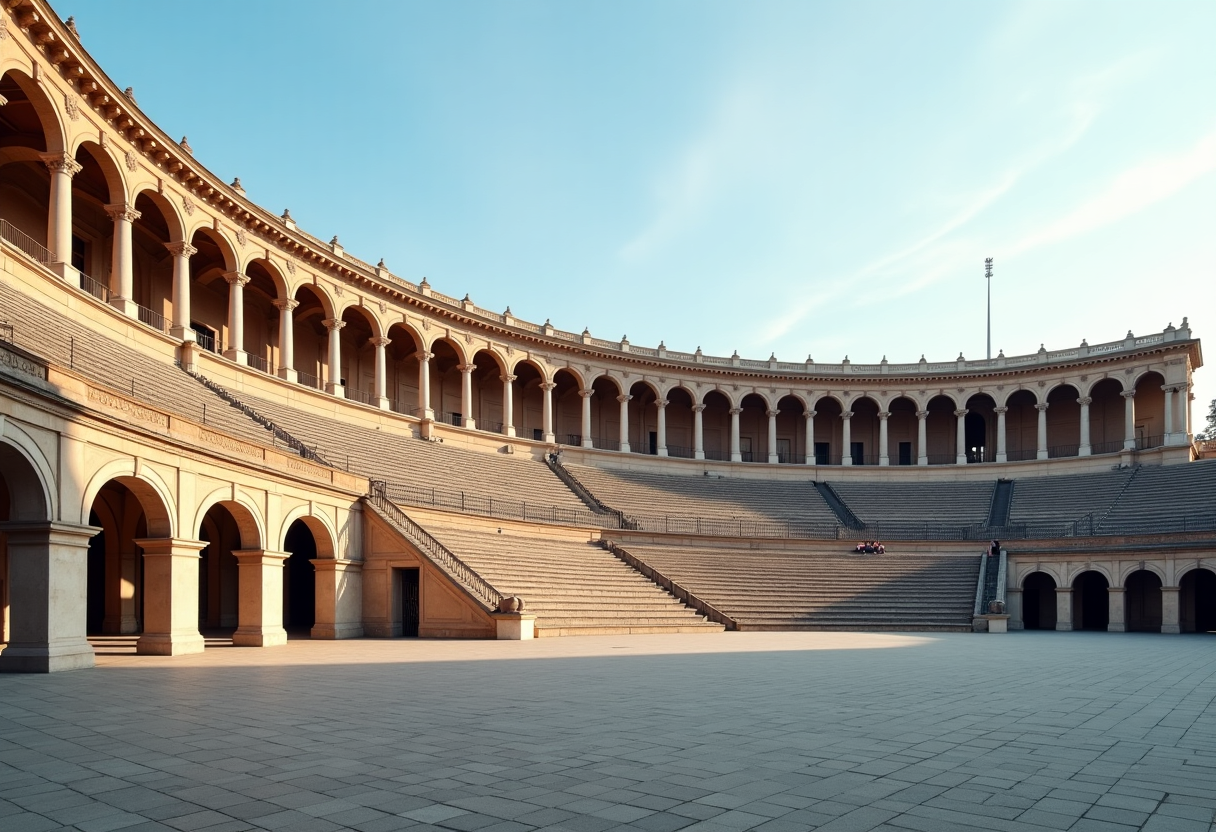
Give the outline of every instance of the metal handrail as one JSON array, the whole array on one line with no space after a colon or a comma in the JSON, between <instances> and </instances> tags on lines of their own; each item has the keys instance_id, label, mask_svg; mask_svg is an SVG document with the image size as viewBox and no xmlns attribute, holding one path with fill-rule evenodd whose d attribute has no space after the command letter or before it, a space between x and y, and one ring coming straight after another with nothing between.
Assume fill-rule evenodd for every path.
<instances>
[{"instance_id":1,"label":"metal handrail","mask_svg":"<svg viewBox=\"0 0 1216 832\"><path fill-rule=\"evenodd\" d=\"M54 261L54 256L47 248L6 220L0 218L0 238L14 246L26 256L44 265Z\"/></svg>"},{"instance_id":2,"label":"metal handrail","mask_svg":"<svg viewBox=\"0 0 1216 832\"><path fill-rule=\"evenodd\" d=\"M460 490L449 490L381 481L384 492L393 502L420 507L441 509L502 519L616 529L621 528L621 522L615 513L599 514L589 509L577 509L489 497Z\"/></svg>"},{"instance_id":3,"label":"metal handrail","mask_svg":"<svg viewBox=\"0 0 1216 832\"><path fill-rule=\"evenodd\" d=\"M304 386L319 390L323 390L324 386L321 379L314 375L301 371L297 371L297 379L298 383Z\"/></svg>"},{"instance_id":4,"label":"metal handrail","mask_svg":"<svg viewBox=\"0 0 1216 832\"><path fill-rule=\"evenodd\" d=\"M80 288L104 303L108 303L110 295L109 287L103 283L80 271L79 276Z\"/></svg>"},{"instance_id":5,"label":"metal handrail","mask_svg":"<svg viewBox=\"0 0 1216 832\"><path fill-rule=\"evenodd\" d=\"M274 375L274 368L269 359L250 353L247 356L248 366L267 374Z\"/></svg>"},{"instance_id":6,"label":"metal handrail","mask_svg":"<svg viewBox=\"0 0 1216 832\"><path fill-rule=\"evenodd\" d=\"M387 495L387 483L373 479L370 492L365 499L395 528L404 536L427 558L484 604L492 611L497 609L505 594L497 589L472 568L405 514Z\"/></svg>"},{"instance_id":7,"label":"metal handrail","mask_svg":"<svg viewBox=\"0 0 1216 832\"><path fill-rule=\"evenodd\" d=\"M139 321L163 333L168 333L169 327L167 319L162 315L145 306L136 304L137 310L137 316Z\"/></svg>"}]
</instances>

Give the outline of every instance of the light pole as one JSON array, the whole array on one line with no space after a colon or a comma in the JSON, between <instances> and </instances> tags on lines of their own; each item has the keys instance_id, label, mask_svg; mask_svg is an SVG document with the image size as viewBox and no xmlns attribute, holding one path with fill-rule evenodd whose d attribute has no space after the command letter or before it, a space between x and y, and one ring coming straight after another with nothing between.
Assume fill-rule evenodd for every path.
<instances>
[{"instance_id":1,"label":"light pole","mask_svg":"<svg viewBox=\"0 0 1216 832\"><path fill-rule=\"evenodd\" d=\"M987 358L991 361L991 280L993 273L993 258L990 257L985 259L985 276L987 283Z\"/></svg>"}]
</instances>

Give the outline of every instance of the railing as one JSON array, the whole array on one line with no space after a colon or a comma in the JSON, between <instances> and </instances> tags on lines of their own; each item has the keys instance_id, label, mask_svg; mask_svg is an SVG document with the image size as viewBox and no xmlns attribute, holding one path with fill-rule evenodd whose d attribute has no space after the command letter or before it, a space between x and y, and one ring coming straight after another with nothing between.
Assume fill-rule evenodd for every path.
<instances>
[{"instance_id":1,"label":"railing","mask_svg":"<svg viewBox=\"0 0 1216 832\"><path fill-rule=\"evenodd\" d=\"M348 386L345 390L346 399L368 405L372 405L373 396L371 393Z\"/></svg>"},{"instance_id":2,"label":"railing","mask_svg":"<svg viewBox=\"0 0 1216 832\"><path fill-rule=\"evenodd\" d=\"M443 423L458 427L463 427L463 413L443 411L440 415L440 418Z\"/></svg>"},{"instance_id":3,"label":"railing","mask_svg":"<svg viewBox=\"0 0 1216 832\"><path fill-rule=\"evenodd\" d=\"M414 486L396 483L383 483L383 490L389 499L401 504L450 510L502 519L570 525L590 526L602 528L620 528L620 521L615 514L599 514L587 509L574 509L488 497L464 492Z\"/></svg>"},{"instance_id":4,"label":"railing","mask_svg":"<svg viewBox=\"0 0 1216 832\"><path fill-rule=\"evenodd\" d=\"M161 314L141 305L136 304L138 320L143 323L163 333L168 333L169 329L169 324L166 318Z\"/></svg>"},{"instance_id":5,"label":"railing","mask_svg":"<svg viewBox=\"0 0 1216 832\"><path fill-rule=\"evenodd\" d=\"M248 366L263 373L273 375L274 373L274 367L267 358L250 353L247 356Z\"/></svg>"},{"instance_id":6,"label":"railing","mask_svg":"<svg viewBox=\"0 0 1216 832\"><path fill-rule=\"evenodd\" d=\"M12 245L28 257L42 264L47 264L54 261L52 253L44 246L6 220L0 218L0 238Z\"/></svg>"},{"instance_id":7,"label":"railing","mask_svg":"<svg viewBox=\"0 0 1216 832\"><path fill-rule=\"evenodd\" d=\"M504 423L500 421L479 421L477 424L478 429L485 432L501 434L504 429Z\"/></svg>"},{"instance_id":8,"label":"railing","mask_svg":"<svg viewBox=\"0 0 1216 832\"><path fill-rule=\"evenodd\" d=\"M214 353L219 353L216 336L213 334L195 330L195 338L196 342L201 349Z\"/></svg>"},{"instance_id":9,"label":"railing","mask_svg":"<svg viewBox=\"0 0 1216 832\"><path fill-rule=\"evenodd\" d=\"M560 443L570 447L581 447L582 443L582 436L578 434L566 434L565 441Z\"/></svg>"},{"instance_id":10,"label":"railing","mask_svg":"<svg viewBox=\"0 0 1216 832\"><path fill-rule=\"evenodd\" d=\"M1164 435L1155 435L1151 436L1137 437L1136 444L1136 450L1141 451L1160 447L1164 445Z\"/></svg>"},{"instance_id":11,"label":"railing","mask_svg":"<svg viewBox=\"0 0 1216 832\"><path fill-rule=\"evenodd\" d=\"M1048 447L1048 459L1075 457L1079 455L1079 444L1067 444Z\"/></svg>"},{"instance_id":12,"label":"railing","mask_svg":"<svg viewBox=\"0 0 1216 832\"><path fill-rule=\"evenodd\" d=\"M620 450L620 443L619 439L602 438L592 436L593 447L596 449L616 451Z\"/></svg>"},{"instance_id":13,"label":"railing","mask_svg":"<svg viewBox=\"0 0 1216 832\"><path fill-rule=\"evenodd\" d=\"M1006 452L1006 460L1010 462L1021 461L1029 461L1037 459L1037 449L1030 448L1026 449L1022 449Z\"/></svg>"},{"instance_id":14,"label":"railing","mask_svg":"<svg viewBox=\"0 0 1216 832\"><path fill-rule=\"evenodd\" d=\"M729 630L738 630L737 621L650 565L639 559L631 553L612 542L606 542L605 546L612 554L679 600L702 615L708 620L722 624Z\"/></svg>"},{"instance_id":15,"label":"railing","mask_svg":"<svg viewBox=\"0 0 1216 832\"><path fill-rule=\"evenodd\" d=\"M691 459L695 458L695 449L691 447L682 446L670 444L666 446L667 453L669 457Z\"/></svg>"},{"instance_id":16,"label":"railing","mask_svg":"<svg viewBox=\"0 0 1216 832\"><path fill-rule=\"evenodd\" d=\"M928 465L945 465L950 464L952 465L957 463L957 455L952 452L947 454L931 454L927 455Z\"/></svg>"},{"instance_id":17,"label":"railing","mask_svg":"<svg viewBox=\"0 0 1216 832\"><path fill-rule=\"evenodd\" d=\"M428 533L392 502L388 495L388 490L384 481L371 481L371 490L366 499L379 513L433 563L485 605L491 611L496 610L505 596L467 564Z\"/></svg>"},{"instance_id":18,"label":"railing","mask_svg":"<svg viewBox=\"0 0 1216 832\"><path fill-rule=\"evenodd\" d=\"M1120 452L1124 449L1124 440L1115 440L1098 443L1091 444L1091 454L1097 455Z\"/></svg>"},{"instance_id":19,"label":"railing","mask_svg":"<svg viewBox=\"0 0 1216 832\"><path fill-rule=\"evenodd\" d=\"M623 513L608 506L598 499L571 471L561 464L557 454L547 454L545 459L546 464L555 475L598 515L612 515L615 519L616 528L633 528L626 519Z\"/></svg>"},{"instance_id":20,"label":"railing","mask_svg":"<svg viewBox=\"0 0 1216 832\"><path fill-rule=\"evenodd\" d=\"M314 375L301 371L297 371L297 380L299 384L313 389L320 390L324 390L324 385L321 379Z\"/></svg>"},{"instance_id":21,"label":"railing","mask_svg":"<svg viewBox=\"0 0 1216 832\"><path fill-rule=\"evenodd\" d=\"M103 283L80 271L79 276L80 287L83 291L87 292L104 303L108 303L110 295L109 287Z\"/></svg>"},{"instance_id":22,"label":"railing","mask_svg":"<svg viewBox=\"0 0 1216 832\"><path fill-rule=\"evenodd\" d=\"M390 403L390 407L392 411L400 414L417 417L422 412L416 404L412 405L397 399L393 399Z\"/></svg>"}]
</instances>

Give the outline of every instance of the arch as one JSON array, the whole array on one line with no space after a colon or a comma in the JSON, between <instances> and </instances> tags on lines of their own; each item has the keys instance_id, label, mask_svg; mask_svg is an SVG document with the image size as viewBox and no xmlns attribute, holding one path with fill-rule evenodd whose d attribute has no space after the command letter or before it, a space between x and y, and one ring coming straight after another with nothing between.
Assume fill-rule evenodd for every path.
<instances>
[{"instance_id":1,"label":"arch","mask_svg":"<svg viewBox=\"0 0 1216 832\"><path fill-rule=\"evenodd\" d=\"M1040 403L1039 397L1033 388L1017 388L1009 392L1005 397L1002 406L1010 407L1015 405L1013 401L1014 397L1019 397L1023 399L1030 398L1028 403L1032 405Z\"/></svg>"},{"instance_id":2,"label":"arch","mask_svg":"<svg viewBox=\"0 0 1216 832\"><path fill-rule=\"evenodd\" d=\"M1145 571L1154 574L1163 585L1167 579L1164 570L1157 564L1150 562L1134 562L1123 566L1119 575L1119 584L1126 587L1127 582L1131 575L1138 571Z\"/></svg>"},{"instance_id":3,"label":"arch","mask_svg":"<svg viewBox=\"0 0 1216 832\"><path fill-rule=\"evenodd\" d=\"M275 299L285 299L290 297L290 288L286 277L278 266L271 260L264 255L253 254L243 265L240 270L249 275L249 271L255 264L264 271L276 291Z\"/></svg>"},{"instance_id":4,"label":"arch","mask_svg":"<svg viewBox=\"0 0 1216 832\"><path fill-rule=\"evenodd\" d=\"M703 395L701 403L708 403L708 398L711 394L715 394L725 399L731 409L740 406L740 398L737 398L730 390L726 389L719 385L715 385L714 387L706 390Z\"/></svg>"},{"instance_id":5,"label":"arch","mask_svg":"<svg viewBox=\"0 0 1216 832\"><path fill-rule=\"evenodd\" d=\"M197 534L208 512L216 505L222 505L230 512L239 529L242 547L248 549L262 548L267 539L265 523L261 511L256 503L248 494L234 486L222 486L212 491L201 500L195 514L190 534Z\"/></svg>"},{"instance_id":6,"label":"arch","mask_svg":"<svg viewBox=\"0 0 1216 832\"><path fill-rule=\"evenodd\" d=\"M1120 392L1130 388L1126 387L1121 379L1114 376L1105 376L1095 379L1086 385L1084 395L1087 396L1092 396L1095 389L1099 386L1109 382L1118 385Z\"/></svg>"},{"instance_id":7,"label":"arch","mask_svg":"<svg viewBox=\"0 0 1216 832\"><path fill-rule=\"evenodd\" d=\"M1022 584L1022 615L1024 628L1035 630L1055 630L1057 625L1057 609L1056 596L1057 582L1051 574L1044 570L1033 570L1023 577Z\"/></svg>"},{"instance_id":8,"label":"arch","mask_svg":"<svg viewBox=\"0 0 1216 832\"><path fill-rule=\"evenodd\" d=\"M427 346L428 351L434 353L439 345L445 345L451 349L457 359L457 363L461 364L468 363L469 359L467 353L467 349L455 338L449 335L438 335L431 340ZM547 374L545 374L547 381L548 379Z\"/></svg>"},{"instance_id":9,"label":"arch","mask_svg":"<svg viewBox=\"0 0 1216 832\"><path fill-rule=\"evenodd\" d=\"M14 60L1 65L0 81L10 77L29 102L40 122L45 150L52 153L67 151L66 131L57 109L46 94L42 86L32 79Z\"/></svg>"},{"instance_id":10,"label":"arch","mask_svg":"<svg viewBox=\"0 0 1216 832\"><path fill-rule=\"evenodd\" d=\"M528 356L524 355L514 361L510 366L510 374L515 375L519 375L522 368L529 367L544 381L549 379L549 370L540 362Z\"/></svg>"},{"instance_id":11,"label":"arch","mask_svg":"<svg viewBox=\"0 0 1216 832\"><path fill-rule=\"evenodd\" d=\"M7 481L10 498L10 520L35 521L51 520L59 516L58 489L53 486L56 481L54 470L38 445L27 433L7 418L0 426L0 469Z\"/></svg>"},{"instance_id":12,"label":"arch","mask_svg":"<svg viewBox=\"0 0 1216 832\"><path fill-rule=\"evenodd\" d=\"M82 151L88 154L96 163L100 169L109 191L107 202L117 204L127 203L134 206L135 194L130 194L120 163L112 155L109 147L103 146L90 137L77 137L70 150L73 156L78 158Z\"/></svg>"},{"instance_id":13,"label":"arch","mask_svg":"<svg viewBox=\"0 0 1216 832\"><path fill-rule=\"evenodd\" d=\"M1182 632L1216 633L1216 569L1195 565L1183 572L1179 582L1180 627Z\"/></svg>"},{"instance_id":14,"label":"arch","mask_svg":"<svg viewBox=\"0 0 1216 832\"><path fill-rule=\"evenodd\" d=\"M621 379L606 371L599 373L590 379L588 388L583 389L594 389L598 383L605 380L613 386L615 390L615 396L623 395L625 392L625 382Z\"/></svg>"},{"instance_id":15,"label":"arch","mask_svg":"<svg viewBox=\"0 0 1216 832\"><path fill-rule=\"evenodd\" d=\"M374 337L384 336L386 330L379 318L373 311L354 300L352 301L341 306L336 311L336 317L344 318L347 312L354 312L367 323Z\"/></svg>"},{"instance_id":16,"label":"arch","mask_svg":"<svg viewBox=\"0 0 1216 832\"><path fill-rule=\"evenodd\" d=\"M1107 631L1109 626L1109 579L1104 570L1091 567L1076 574L1071 583L1072 590L1073 630L1086 630Z\"/></svg>"},{"instance_id":17,"label":"arch","mask_svg":"<svg viewBox=\"0 0 1216 832\"><path fill-rule=\"evenodd\" d=\"M81 525L87 525L97 495L108 482L117 481L129 489L139 502L144 511L149 537L158 538L179 537L175 524L176 504L168 485L153 469L141 465L137 471L134 459L116 459L102 466L94 473L85 489L79 517Z\"/></svg>"},{"instance_id":18,"label":"arch","mask_svg":"<svg viewBox=\"0 0 1216 832\"><path fill-rule=\"evenodd\" d=\"M839 396L833 393L825 393L816 397L813 408L817 412L821 410L823 402L827 401L835 404L841 413L847 410L843 399Z\"/></svg>"},{"instance_id":19,"label":"arch","mask_svg":"<svg viewBox=\"0 0 1216 832\"><path fill-rule=\"evenodd\" d=\"M888 431L888 452L890 465L910 466L915 464L920 451L918 447L919 439L919 427L917 414L921 409L919 403L911 396L901 394L890 397L884 409L890 414L887 421Z\"/></svg>"},{"instance_id":20,"label":"arch","mask_svg":"<svg viewBox=\"0 0 1216 832\"><path fill-rule=\"evenodd\" d=\"M236 247L223 231L212 226L202 225L190 229L190 240L197 249L203 241L217 249L225 271L237 271L240 265ZM191 261L193 266L194 259L192 256Z\"/></svg>"},{"instance_id":21,"label":"arch","mask_svg":"<svg viewBox=\"0 0 1216 832\"><path fill-rule=\"evenodd\" d=\"M1125 589L1126 629L1130 632L1161 632L1163 623L1163 581L1157 569L1136 568L1126 576L1124 584Z\"/></svg>"},{"instance_id":22,"label":"arch","mask_svg":"<svg viewBox=\"0 0 1216 832\"><path fill-rule=\"evenodd\" d=\"M163 217L168 228L171 241L184 241L186 232L185 224L177 205L158 191L153 183L141 183L133 188L129 196L129 201L133 206L140 197L147 197L157 208Z\"/></svg>"},{"instance_id":23,"label":"arch","mask_svg":"<svg viewBox=\"0 0 1216 832\"><path fill-rule=\"evenodd\" d=\"M304 504L293 509L285 516L276 539L278 552L286 551L286 541L289 530L295 521L301 521L308 527L313 536L317 546L317 557L324 559L335 559L338 535L329 518L322 513L313 512L310 505Z\"/></svg>"},{"instance_id":24,"label":"arch","mask_svg":"<svg viewBox=\"0 0 1216 832\"><path fill-rule=\"evenodd\" d=\"M333 299L321 283L301 282L291 289L288 296L292 299L303 301L299 296L301 292L306 292L311 295L321 307L324 317L329 318L336 317L335 307ZM417 334L419 343L424 343L421 334ZM402 326L409 326L402 322Z\"/></svg>"},{"instance_id":25,"label":"arch","mask_svg":"<svg viewBox=\"0 0 1216 832\"><path fill-rule=\"evenodd\" d=\"M849 401L846 410L853 411L858 404L864 401L867 401L872 404L876 410L881 411L882 405L878 398L868 393L861 393L853 396Z\"/></svg>"}]
</instances>

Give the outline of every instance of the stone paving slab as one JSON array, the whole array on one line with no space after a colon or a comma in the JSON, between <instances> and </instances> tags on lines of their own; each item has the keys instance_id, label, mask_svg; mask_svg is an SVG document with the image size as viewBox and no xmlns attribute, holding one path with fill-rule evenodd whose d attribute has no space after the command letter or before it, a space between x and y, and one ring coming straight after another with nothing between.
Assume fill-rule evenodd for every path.
<instances>
[{"instance_id":1,"label":"stone paving slab","mask_svg":"<svg viewBox=\"0 0 1216 832\"><path fill-rule=\"evenodd\" d=\"M1216 832L1216 638L1138 634L1036 633L1008 634L729 633L714 635L609 636L510 642L387 640L297 642L271 649L216 647L199 655L173 658L101 655L94 670L44 676L0 676L0 831L166 832L261 830L467 830L481 832L640 830L651 832L994 830L1001 832L1119 830Z\"/></svg>"}]
</instances>

